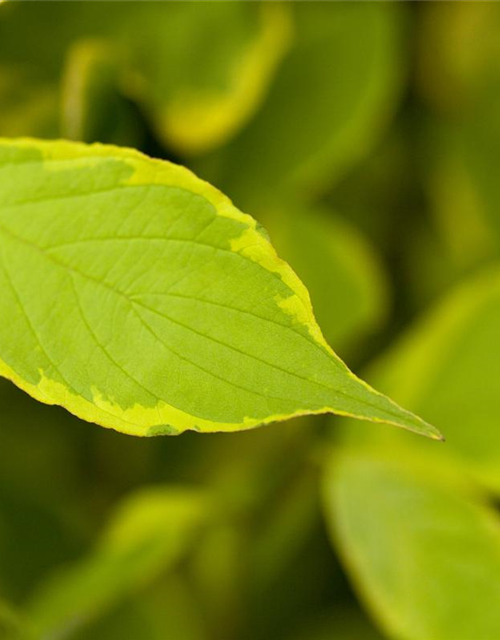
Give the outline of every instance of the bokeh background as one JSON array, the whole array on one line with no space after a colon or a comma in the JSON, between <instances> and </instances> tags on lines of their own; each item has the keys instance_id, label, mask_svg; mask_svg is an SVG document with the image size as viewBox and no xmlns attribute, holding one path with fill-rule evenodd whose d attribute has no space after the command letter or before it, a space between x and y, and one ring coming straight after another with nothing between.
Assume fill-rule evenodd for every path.
<instances>
[{"instance_id":1,"label":"bokeh background","mask_svg":"<svg viewBox=\"0 0 500 640\"><path fill-rule=\"evenodd\" d=\"M317 317L330 344L358 373L439 428L448 440L443 445L391 427L324 417L297 420L244 433L137 439L84 423L58 408L39 405L4 380L0 385L0 635L1 639L153 640L500 640L500 3L491 2L6 2L0 4L0 135L74 139L127 145L185 165L217 186L266 227L280 255L288 260L309 288Z\"/></svg>"}]
</instances>

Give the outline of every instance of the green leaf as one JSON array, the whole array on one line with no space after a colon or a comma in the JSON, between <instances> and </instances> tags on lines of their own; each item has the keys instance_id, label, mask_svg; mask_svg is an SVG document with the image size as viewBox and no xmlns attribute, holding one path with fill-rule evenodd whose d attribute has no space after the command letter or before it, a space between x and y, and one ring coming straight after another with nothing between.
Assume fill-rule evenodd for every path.
<instances>
[{"instance_id":1,"label":"green leaf","mask_svg":"<svg viewBox=\"0 0 500 640\"><path fill-rule=\"evenodd\" d=\"M266 101L248 125L227 147L207 162L201 161L198 169L221 186L246 207L262 207L271 201L279 203L284 194L310 197L312 191L329 186L356 162L370 151L393 112L399 96L401 81L401 60L405 59L400 40L401 18L400 8L381 3L294 3L295 29L294 46L279 69Z\"/></svg>"},{"instance_id":2,"label":"green leaf","mask_svg":"<svg viewBox=\"0 0 500 640\"><path fill-rule=\"evenodd\" d=\"M176 434L186 429L234 431L302 414L332 412L401 426L436 438L440 436L434 428L402 409L355 377L330 349L314 319L307 290L287 264L279 259L254 219L238 211L227 198L183 168L164 161L155 161L131 150L63 142L3 141L0 145L0 170L3 174L0 192L0 285L3 292L0 305L0 373L42 402L60 404L81 418L134 435Z\"/></svg>"},{"instance_id":3,"label":"green leaf","mask_svg":"<svg viewBox=\"0 0 500 640\"><path fill-rule=\"evenodd\" d=\"M27 608L30 618L41 638L55 637L69 630L73 632L105 614L122 600L147 586L157 577L171 569L188 551L194 543L207 516L207 506L204 497L194 491L180 488L153 488L140 491L121 504L93 553L71 566L59 570L41 584Z\"/></svg>"},{"instance_id":4,"label":"green leaf","mask_svg":"<svg viewBox=\"0 0 500 640\"><path fill-rule=\"evenodd\" d=\"M465 482L461 473L441 473L436 465L415 463L401 455L357 452L343 452L331 459L325 486L325 508L332 535L337 543L357 590L391 637L401 640L470 640L477 637L483 640L497 640L500 626L500 521L495 510L484 502Z\"/></svg>"}]
</instances>

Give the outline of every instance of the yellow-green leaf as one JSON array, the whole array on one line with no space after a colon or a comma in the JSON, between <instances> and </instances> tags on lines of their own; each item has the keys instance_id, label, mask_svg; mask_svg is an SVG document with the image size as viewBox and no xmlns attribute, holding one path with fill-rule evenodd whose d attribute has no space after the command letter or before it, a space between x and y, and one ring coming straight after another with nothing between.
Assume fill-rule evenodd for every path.
<instances>
[{"instance_id":1,"label":"yellow-green leaf","mask_svg":"<svg viewBox=\"0 0 500 640\"><path fill-rule=\"evenodd\" d=\"M0 303L0 373L42 402L62 405L81 418L134 435L176 434L187 429L233 431L301 414L333 412L404 427L434 437L440 437L434 428L402 409L355 377L327 345L315 321L307 290L287 264L280 260L255 220L237 210L226 197L182 167L150 159L134 151L98 145L90 146L72 143L3 140L0 144L0 286L3 293Z\"/></svg>"}]
</instances>

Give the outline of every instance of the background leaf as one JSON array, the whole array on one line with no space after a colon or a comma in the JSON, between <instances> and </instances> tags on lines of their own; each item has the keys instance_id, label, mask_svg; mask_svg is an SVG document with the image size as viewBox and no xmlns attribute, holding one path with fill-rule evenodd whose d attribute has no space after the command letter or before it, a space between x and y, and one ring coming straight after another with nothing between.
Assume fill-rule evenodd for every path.
<instances>
[{"instance_id":1,"label":"background leaf","mask_svg":"<svg viewBox=\"0 0 500 640\"><path fill-rule=\"evenodd\" d=\"M499 489L497 456L499 448L496 416L499 393L497 365L499 273L497 266L470 280L424 317L373 366L368 378L416 410L426 410L447 432L446 446L432 449L376 428L369 432L347 423L334 429L340 440L337 453L327 463L325 511L332 533L354 585L381 624L391 636L405 640L424 640L431 638L467 640L476 636L494 640L500 620L495 603L500 587L500 531L495 502Z\"/></svg>"},{"instance_id":2,"label":"background leaf","mask_svg":"<svg viewBox=\"0 0 500 640\"><path fill-rule=\"evenodd\" d=\"M197 166L198 171L222 188L242 206L258 212L265 203L280 203L284 197L307 197L343 173L370 149L391 114L397 99L401 77L400 57L404 55L400 47L398 29L400 17L399 7L386 8L376 4L369 5L316 3L305 5L298 3L293 6L296 23L295 45L283 63L264 105L241 134L217 156Z\"/></svg>"},{"instance_id":3,"label":"background leaf","mask_svg":"<svg viewBox=\"0 0 500 640\"><path fill-rule=\"evenodd\" d=\"M500 492L499 457L500 444L496 416L500 408L500 375L497 349L500 314L500 271L496 266L476 276L460 286L434 309L426 314L373 366L369 378L387 392L416 411L422 411L443 428L447 436L446 446L435 450L400 438L398 434L386 434L375 428L372 440L410 448L417 454L438 455L440 459L449 459L490 490ZM345 429L346 440L371 440L371 435L352 428Z\"/></svg>"},{"instance_id":4,"label":"background leaf","mask_svg":"<svg viewBox=\"0 0 500 640\"><path fill-rule=\"evenodd\" d=\"M175 565L194 543L206 516L206 506L202 497L194 491L157 488L143 491L127 500L118 510L94 552L73 566L61 569L43 583L28 605L28 614L41 638L57 635L61 637L70 636L82 626L87 625L129 595L139 590Z\"/></svg>"},{"instance_id":5,"label":"background leaf","mask_svg":"<svg viewBox=\"0 0 500 640\"><path fill-rule=\"evenodd\" d=\"M481 497L477 498L463 482L460 474L452 474L451 479L431 465L412 466L411 461L401 456L376 455L356 451L352 454L346 453L332 458L325 486L325 510L334 536L360 594L391 636L405 640L421 640L432 638L467 640L477 636L486 640L494 640L497 636L499 619L496 604L500 595L500 533L498 516L493 508L484 504Z\"/></svg>"},{"instance_id":6,"label":"background leaf","mask_svg":"<svg viewBox=\"0 0 500 640\"><path fill-rule=\"evenodd\" d=\"M3 7L0 16L0 58L5 68L0 90L3 112L0 135L37 135L56 137L58 130L58 113L62 105L64 133L68 122L83 117L95 121L96 116L86 98L73 92L68 108L67 91L61 106L57 92L58 82L68 82L68 76L88 85L90 72L102 92L114 95L114 90L136 101L148 114L160 138L177 150L198 153L221 143L243 124L262 101L274 72L288 46L291 29L288 7L282 3L240 3L193 5L180 2L148 3L136 6L78 4L70 7L61 3L48 6L27 8L15 6ZM80 47L97 40L114 53L110 58L102 54L89 71L88 51L82 53ZM40 51L37 45L38 28L57 29L57 36ZM86 141L117 141L109 133L105 138L83 137ZM19 34L27 44L20 51L18 45ZM109 74L110 63L115 76Z\"/></svg>"}]
</instances>

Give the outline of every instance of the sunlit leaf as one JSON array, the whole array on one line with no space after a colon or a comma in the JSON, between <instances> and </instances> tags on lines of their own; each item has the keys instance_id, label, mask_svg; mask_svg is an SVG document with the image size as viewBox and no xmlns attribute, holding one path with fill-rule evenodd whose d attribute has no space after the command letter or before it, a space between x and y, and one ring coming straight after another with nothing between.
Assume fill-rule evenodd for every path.
<instances>
[{"instance_id":1,"label":"sunlit leaf","mask_svg":"<svg viewBox=\"0 0 500 640\"><path fill-rule=\"evenodd\" d=\"M222 194L180 166L149 159L134 151L102 146L88 146L62 142L48 143L29 141L4 141L0 147L0 167L3 177L0 193L0 280L4 295L0 303L0 373L42 402L61 405L82 418L135 435L155 435L193 429L205 431L242 429L300 414L333 412L404 427L434 437L440 437L435 429L382 396L355 377L330 349L315 322L307 291L289 266L279 259L254 219L238 211Z\"/></svg>"}]
</instances>

